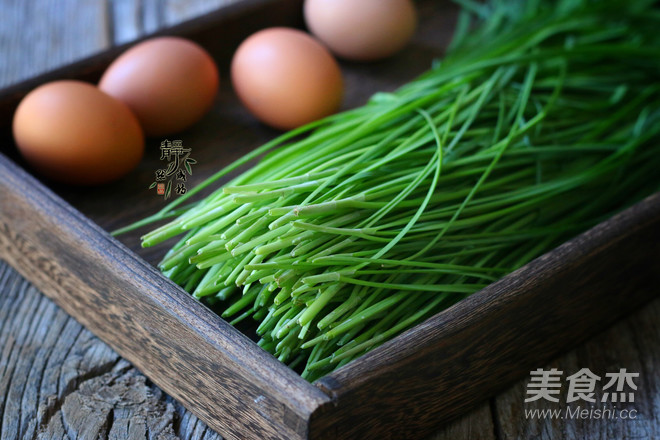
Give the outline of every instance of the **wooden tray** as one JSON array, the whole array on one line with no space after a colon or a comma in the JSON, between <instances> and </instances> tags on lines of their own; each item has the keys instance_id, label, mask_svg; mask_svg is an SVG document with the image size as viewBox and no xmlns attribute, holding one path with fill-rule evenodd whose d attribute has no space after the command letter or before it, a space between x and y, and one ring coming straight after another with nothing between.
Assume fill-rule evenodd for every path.
<instances>
[{"instance_id":1,"label":"wooden tray","mask_svg":"<svg viewBox=\"0 0 660 440\"><path fill-rule=\"evenodd\" d=\"M164 201L146 189L159 165L158 148L161 139L149 139L147 157L136 171L115 184L89 189L74 189L39 181L23 170L9 131L13 109L24 94L42 82L62 78L97 79L107 64L126 47L120 47L7 89L0 93L0 223L0 255L64 309L142 371L157 384L226 438L287 439L417 438L430 434L439 425L471 408L566 349L571 348L657 294L660 275L660 194L649 198L561 246L328 376L311 385L156 271L153 267L164 248L139 249L139 231L115 240L107 232L156 211ZM201 123L174 138L183 140L197 162L193 175L196 182L274 136L274 132L255 122L238 103L227 83L226 66L238 42L257 29L274 25L301 25L301 0L247 0L166 31L195 39L210 50L224 69L222 90L215 107ZM427 69L433 58L440 56L451 34L456 11L450 2L419 1L421 26L411 48L389 61L365 65L343 63L347 84L347 107L360 104L375 91L394 89Z\"/></svg>"}]
</instances>

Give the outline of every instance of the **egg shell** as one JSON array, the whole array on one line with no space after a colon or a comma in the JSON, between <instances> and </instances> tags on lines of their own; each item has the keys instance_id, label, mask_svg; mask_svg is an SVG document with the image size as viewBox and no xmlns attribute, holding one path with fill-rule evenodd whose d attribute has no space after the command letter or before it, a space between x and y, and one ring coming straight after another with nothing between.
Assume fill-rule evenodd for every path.
<instances>
[{"instance_id":1,"label":"egg shell","mask_svg":"<svg viewBox=\"0 0 660 440\"><path fill-rule=\"evenodd\" d=\"M100 89L127 104L138 118L146 134L150 136L160 136L180 132L198 121L210 108L217 94L219 83L218 68L210 55L200 46L192 41L176 37L158 37L140 43L125 52L110 65L99 82Z\"/></svg>"},{"instance_id":2,"label":"egg shell","mask_svg":"<svg viewBox=\"0 0 660 440\"><path fill-rule=\"evenodd\" d=\"M316 40L308 34L295 29L277 27L263 30L252 35L239 46L232 60L231 69L231 77L235 92L250 112L263 122L273 127L284 130L295 128L336 112L341 104L343 93L343 82L340 69L334 57Z\"/></svg>"},{"instance_id":3,"label":"egg shell","mask_svg":"<svg viewBox=\"0 0 660 440\"><path fill-rule=\"evenodd\" d=\"M389 57L402 49L408 42L414 33L417 22L416 11L412 0L306 0L304 6L304 15L307 26L313 34L329 47L332 52L342 58L359 61L370 61Z\"/></svg>"},{"instance_id":4,"label":"egg shell","mask_svg":"<svg viewBox=\"0 0 660 440\"><path fill-rule=\"evenodd\" d=\"M14 137L21 154L29 164L41 174L53 180L70 184L87 185L105 183L123 176L135 167L143 156L144 146L144 136L137 120L126 105L99 90L92 85L77 81L57 81L40 86L29 93L20 103L14 115L13 124Z\"/></svg>"}]
</instances>

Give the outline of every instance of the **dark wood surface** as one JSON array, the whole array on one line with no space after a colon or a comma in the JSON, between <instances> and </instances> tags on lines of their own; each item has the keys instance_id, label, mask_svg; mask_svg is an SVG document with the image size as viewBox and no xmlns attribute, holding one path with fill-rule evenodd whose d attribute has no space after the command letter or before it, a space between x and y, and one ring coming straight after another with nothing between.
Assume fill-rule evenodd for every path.
<instances>
[{"instance_id":1,"label":"dark wood surface","mask_svg":"<svg viewBox=\"0 0 660 440\"><path fill-rule=\"evenodd\" d=\"M312 412L330 399L317 388L311 385L164 277L55 195L39 186L35 180L20 170L12 170L12 164L0 155L0 173L4 178L0 185L0 255L61 307L134 364L144 373L214 427L230 438L244 438L251 432L258 439L301 439L306 437L307 422ZM235 419L243 423L232 424Z\"/></svg>"},{"instance_id":2,"label":"dark wood surface","mask_svg":"<svg viewBox=\"0 0 660 440\"><path fill-rule=\"evenodd\" d=\"M356 421L367 418L370 409L359 403L368 399L382 403L381 413L388 415L373 423L389 424L387 431L401 438L415 429L427 434L432 420L449 420L474 407L483 395L492 395L557 354L614 321L618 317L657 297L660 275L660 193L640 203L557 248L412 329L394 340L354 361L352 368L340 369L318 380L318 385L334 397L344 419L356 422L339 425L324 425L324 430L335 430L334 438L372 438L369 434L376 427ZM429 419L429 423L403 424L396 417L401 413L416 413L416 420ZM420 396L411 400L410 395Z\"/></svg>"},{"instance_id":3,"label":"dark wood surface","mask_svg":"<svg viewBox=\"0 0 660 440\"><path fill-rule=\"evenodd\" d=\"M58 307L4 262L0 262L0 421L0 439L142 439L221 440L220 436L151 383L134 367ZM577 348L541 367L574 372L583 367L599 374L624 367L640 373L641 380L634 407L640 411L636 420L530 420L525 418L524 409L548 408L565 410L567 404L523 403L528 380L522 380L493 399L485 400L477 409L446 425L427 440L578 439L660 439L660 422L658 415L660 384L657 373L660 368L660 301L656 300Z\"/></svg>"},{"instance_id":4,"label":"dark wood surface","mask_svg":"<svg viewBox=\"0 0 660 440\"><path fill-rule=\"evenodd\" d=\"M220 439L220 437L183 409L181 405L155 387L134 367L63 311L3 262L0 266L0 342L0 394L1 424L0 439L96 439L100 438L121 439Z\"/></svg>"},{"instance_id":5,"label":"dark wood surface","mask_svg":"<svg viewBox=\"0 0 660 440\"><path fill-rule=\"evenodd\" d=\"M131 426L138 432L143 425L153 438L163 425L163 435L176 435L182 438L212 438L212 433L174 401L166 397L124 361L68 317L62 324L61 311L43 315L40 310L57 308L31 288L12 271L5 268L4 279L11 280L2 286L2 310L17 310L0 316L0 390L2 414L2 438L34 438L41 429L43 438L97 438L86 426L98 426L95 432L115 438L132 438L128 433ZM598 345L603 343L603 335L554 363L570 366L574 371L586 366L602 374L619 366L639 371L644 379L639 392L641 418L635 421L585 421L527 420L522 412L531 404L524 404L525 382L521 382L499 397L485 402L475 411L447 427L436 438L535 438L537 434L544 438L599 438L651 438L658 430L658 379L657 374L658 358L652 354L660 345L657 323L658 300L606 333L610 343L602 350L619 352L613 356L595 356L604 363L594 362L580 350L598 353ZM358 102L373 91L408 79L423 69L438 52L422 42L443 26L448 26L452 18L440 16L442 20L423 26L413 49L388 65L346 66L349 82L357 87L347 92ZM174 19L163 20L177 3L179 8L184 2L120 2L110 2L111 8L99 13L103 23L115 23L110 32L107 24L97 28L107 34L96 49L78 54L82 56L103 48L111 41L122 42L120 35L138 36L156 28L148 26L174 23ZM238 150L227 153L226 161L239 154L242 148L257 145L274 134L250 120L227 92L229 88L225 81L223 104L194 130L183 134L181 138L194 145L217 131L214 117L228 118L237 131L214 134L219 142L245 142ZM108 188L94 194L60 188L55 189L77 206L84 205L83 212L108 229L121 224L124 219L107 215L107 197L128 202L125 206L145 207L134 201L144 200L143 194L134 195L136 177L125 179L123 189ZM108 11L133 11L135 33L121 31L124 21L108 20ZM83 332L96 354L69 361L69 356L80 351L75 345ZM50 330L61 325L78 326L78 335L72 339L63 331L52 337ZM387 73L368 87L358 87L362 77L382 73ZM61 346L66 352L58 354L60 361L41 360L41 356L56 352L54 346ZM75 21L76 8L61 8L70 23ZM231 432L236 420L221 420L223 430ZM14 39L11 45L3 45L0 50L15 57ZM16 12L18 6L5 1L0 7ZM36 23L43 28L59 20L45 19ZM68 362L76 365L75 372L61 372ZM153 158L143 166L142 172L153 169ZM240 132L253 132L253 138L244 139ZM77 45L67 42L64 50L71 51ZM133 217L141 213L122 211L122 215ZM630 348L630 340L638 341L639 347ZM52 32L66 33L66 29L55 27ZM30 53L17 56L29 61ZM54 57L54 64L68 62ZM142 255L152 262L155 255ZM90 15L80 15L81 19L90 20ZM45 9L48 14L58 14L51 9ZM216 167L208 161L209 170ZM18 65L31 63L19 60ZM620 340L619 332L627 336ZM63 374L68 376L61 385ZM17 21L8 24L18 27ZM136 242L128 236L127 242Z\"/></svg>"}]
</instances>

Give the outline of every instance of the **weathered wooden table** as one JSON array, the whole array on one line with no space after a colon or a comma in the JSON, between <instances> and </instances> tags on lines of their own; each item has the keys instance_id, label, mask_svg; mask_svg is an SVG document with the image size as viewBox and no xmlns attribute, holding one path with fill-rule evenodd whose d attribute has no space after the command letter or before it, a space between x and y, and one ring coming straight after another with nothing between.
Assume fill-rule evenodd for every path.
<instances>
[{"instance_id":1,"label":"weathered wooden table","mask_svg":"<svg viewBox=\"0 0 660 440\"><path fill-rule=\"evenodd\" d=\"M0 439L98 439L215 439L221 438L175 401L163 393L138 371L51 302L5 263L0 260ZM527 403L529 379L523 380L437 433L433 439L584 438L623 439L660 439L660 302L659 298L578 348L547 365L538 365L545 370L556 368L564 372L560 400L556 403L543 399ZM0 88L101 50L238 0L0 0ZM625 368L627 372L640 373L635 379L634 402L618 403L601 403L607 373L618 373ZM566 377L586 368L605 380L595 388L595 404L584 401L566 402L568 383ZM597 417L592 411L582 418L576 409L611 409ZM529 413L535 410L557 411L558 417Z\"/></svg>"}]
</instances>

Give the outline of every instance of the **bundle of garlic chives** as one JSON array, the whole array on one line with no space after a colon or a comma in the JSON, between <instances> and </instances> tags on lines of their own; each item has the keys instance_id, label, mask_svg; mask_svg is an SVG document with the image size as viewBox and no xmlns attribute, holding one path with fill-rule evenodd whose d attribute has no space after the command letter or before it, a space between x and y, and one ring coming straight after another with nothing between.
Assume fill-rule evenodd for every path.
<instances>
[{"instance_id":1,"label":"bundle of garlic chives","mask_svg":"<svg viewBox=\"0 0 660 440\"><path fill-rule=\"evenodd\" d=\"M657 171L660 165L660 38L656 37L660 16L649 0L506 1L493 0L482 5L466 1L452 50L444 62L393 94L376 94L367 105L326 119L282 136L214 175L202 185L138 225L178 214L177 218L142 237L146 247L183 233L183 238L167 253L160 265L164 273L195 296L219 305L233 324L248 318L256 320L260 345L313 381L517 268L565 240L660 187ZM178 208L189 196L214 183L233 169L266 153L257 164L194 205ZM471 31L466 17L475 13L481 17L481 26Z\"/></svg>"}]
</instances>

